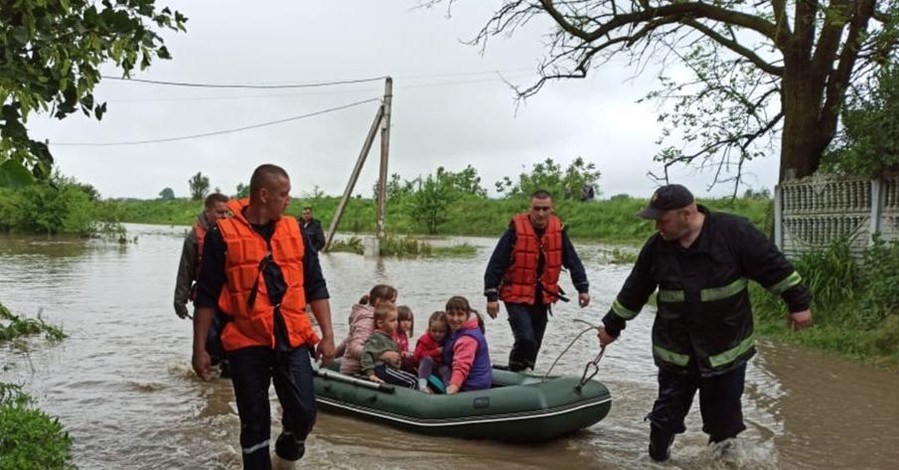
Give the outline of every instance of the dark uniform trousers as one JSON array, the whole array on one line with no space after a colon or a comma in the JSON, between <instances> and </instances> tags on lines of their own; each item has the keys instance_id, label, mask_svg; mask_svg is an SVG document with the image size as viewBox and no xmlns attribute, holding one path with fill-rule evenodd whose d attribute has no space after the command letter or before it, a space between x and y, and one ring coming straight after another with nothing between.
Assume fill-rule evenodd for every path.
<instances>
[{"instance_id":1,"label":"dark uniform trousers","mask_svg":"<svg viewBox=\"0 0 899 470\"><path fill-rule=\"evenodd\" d=\"M684 420L691 406L695 392L699 390L700 407L703 423L703 431L710 436L710 442L718 442L734 437L746 428L743 421L741 398L744 388L746 363L722 374L710 377L702 377L695 366L686 374L660 368L658 376L659 394L650 413L647 418L653 426L665 431L676 434L685 432Z\"/></svg>"},{"instance_id":2,"label":"dark uniform trousers","mask_svg":"<svg viewBox=\"0 0 899 470\"><path fill-rule=\"evenodd\" d=\"M540 350L548 321L548 305L531 305L516 303L505 303L509 321L514 337L514 343L510 352L509 367L510 371L521 371L527 368L535 369L536 359Z\"/></svg>"},{"instance_id":3,"label":"dark uniform trousers","mask_svg":"<svg viewBox=\"0 0 899 470\"><path fill-rule=\"evenodd\" d=\"M286 351L263 346L248 347L225 353L232 367L232 379L241 426L240 439L245 470L256 469L271 470L271 460L269 446L271 423L271 414L268 388L272 380L283 411L282 426L283 430L276 443L276 454L287 460L298 460L305 451L305 439L315 424L316 410L310 350L306 345Z\"/></svg>"}]
</instances>

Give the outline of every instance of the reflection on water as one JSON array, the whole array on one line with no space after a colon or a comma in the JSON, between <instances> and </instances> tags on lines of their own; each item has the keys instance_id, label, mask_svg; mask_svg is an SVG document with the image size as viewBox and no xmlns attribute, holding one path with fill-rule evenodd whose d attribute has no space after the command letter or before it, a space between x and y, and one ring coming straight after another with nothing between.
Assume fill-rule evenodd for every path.
<instances>
[{"instance_id":1,"label":"reflection on water","mask_svg":"<svg viewBox=\"0 0 899 470\"><path fill-rule=\"evenodd\" d=\"M33 240L25 238L0 238L0 301L16 312L32 316L41 308L45 318L64 327L70 338L55 346L36 339L27 351L0 347L0 380L23 383L46 411L59 417L74 438L76 463L83 469L240 468L237 419L230 384L220 379L205 383L196 379L189 366L191 324L174 316L172 296L184 227L132 226L129 233L138 235L138 242L124 247L100 242ZM744 404L748 430L728 449L707 446L697 411L688 417L688 432L675 440L671 462L659 466L646 456L647 425L642 421L656 395L655 369L650 354L651 312L637 317L601 361L598 377L612 390L613 407L605 421L570 437L538 446L519 446L424 437L344 417L321 414L304 462L312 467L345 468L507 469L516 468L716 468L808 469L825 467L887 469L898 457L899 376L784 346L761 344L760 354L748 370ZM480 249L476 257L427 259L369 259L346 253L324 254L321 261L329 282L336 336L344 336L349 307L376 283L391 283L400 290L399 303L411 306L418 319L416 335L423 331L425 318L453 295L466 295L478 309L483 309L482 274L495 239L464 239ZM598 245L578 244L593 286L594 305L582 310L569 303L556 306L537 368L545 370L583 327L574 317L597 323L630 270L629 266L603 265ZM594 336L587 334L559 361L554 372L580 374L586 361L597 353ZM513 339L505 320L486 321L493 359L505 363Z\"/></svg>"}]
</instances>

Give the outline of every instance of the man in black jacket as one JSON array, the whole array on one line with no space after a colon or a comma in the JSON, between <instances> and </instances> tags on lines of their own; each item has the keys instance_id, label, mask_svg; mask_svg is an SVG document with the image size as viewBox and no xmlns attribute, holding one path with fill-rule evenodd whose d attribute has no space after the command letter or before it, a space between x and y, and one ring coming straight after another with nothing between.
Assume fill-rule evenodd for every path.
<instances>
[{"instance_id":1,"label":"man in black jacket","mask_svg":"<svg viewBox=\"0 0 899 470\"><path fill-rule=\"evenodd\" d=\"M616 339L629 320L635 317L656 289L658 309L652 330L653 356L658 368L659 395L647 418L650 422L649 456L656 461L667 460L674 435L685 431L684 420L698 389L704 430L712 444L732 438L745 429L741 402L747 361L755 354L752 314L748 291L748 281L753 280L782 297L789 309L788 324L797 330L810 325L812 318L809 308L811 296L800 275L770 241L745 219L725 213L714 213L694 202L693 196L685 186L671 184L660 188L653 194L649 206L639 213L641 217L655 220L658 232L645 243L632 270L603 322L604 326L598 334L601 345L608 345Z\"/></svg>"},{"instance_id":2,"label":"man in black jacket","mask_svg":"<svg viewBox=\"0 0 899 470\"><path fill-rule=\"evenodd\" d=\"M325 237L321 223L319 220L313 218L313 212L311 207L307 206L302 209L302 220L301 225L303 230L311 239L316 250L317 251L321 251L324 247L326 243Z\"/></svg>"}]
</instances>

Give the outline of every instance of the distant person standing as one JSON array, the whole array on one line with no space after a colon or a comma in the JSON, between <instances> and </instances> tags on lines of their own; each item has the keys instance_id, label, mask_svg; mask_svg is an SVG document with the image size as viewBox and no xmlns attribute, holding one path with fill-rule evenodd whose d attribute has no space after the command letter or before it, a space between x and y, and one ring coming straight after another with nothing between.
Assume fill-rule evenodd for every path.
<instances>
[{"instance_id":1,"label":"distant person standing","mask_svg":"<svg viewBox=\"0 0 899 470\"><path fill-rule=\"evenodd\" d=\"M640 217L654 220L658 232L645 243L631 272L603 320L604 327L598 334L601 345L606 346L615 340L657 289L657 309L652 330L653 356L658 369L659 396L647 418L650 422L649 456L655 461L669 459L669 448L676 434L685 432L684 420L698 391L704 433L709 434L709 443L717 443L736 436L745 429L741 403L747 362L755 353L753 338L753 320L748 289L750 279L783 298L789 309L788 323L794 330L811 325L810 293L799 274L768 238L745 219L730 214L713 212L695 203L692 193L682 185L671 184L656 189L647 208L639 213Z\"/></svg>"},{"instance_id":2,"label":"distant person standing","mask_svg":"<svg viewBox=\"0 0 899 470\"><path fill-rule=\"evenodd\" d=\"M174 294L174 306L176 314L183 319L188 317L187 301L195 299L194 290L199 270L205 237L207 232L219 219L227 216L229 212L227 205L228 197L218 193L213 193L206 197L204 204L204 210L198 214L194 225L185 238L183 245Z\"/></svg>"},{"instance_id":3,"label":"distant person standing","mask_svg":"<svg viewBox=\"0 0 899 470\"><path fill-rule=\"evenodd\" d=\"M302 230L309 235L317 252L320 251L324 248L326 241L321 222L313 217L313 211L311 207L307 206L302 209Z\"/></svg>"},{"instance_id":4,"label":"distant person standing","mask_svg":"<svg viewBox=\"0 0 899 470\"><path fill-rule=\"evenodd\" d=\"M328 290L317 255L308 236L303 234L297 220L282 214L289 204L291 185L289 177L282 167L266 164L258 167L251 176L249 200L231 201L233 217L219 220L207 235L199 279L194 322L193 369L204 381L209 375L210 359L203 345L211 321L213 309L219 309L228 319L221 334L223 348L231 366L232 381L240 422L240 445L244 469L270 470L273 466L270 452L271 420L269 388L273 381L282 412L280 423L282 432L274 443L277 468L293 468L305 452L305 440L317 420L311 355L321 357L323 366L329 364L335 354ZM321 329L321 341L314 330L306 310L308 303Z\"/></svg>"},{"instance_id":5,"label":"distant person standing","mask_svg":"<svg viewBox=\"0 0 899 470\"><path fill-rule=\"evenodd\" d=\"M578 302L582 309L590 303L589 285L585 270L559 218L553 215L553 199L547 191L539 190L532 194L529 212L515 216L500 239L490 259L484 276L485 292L487 299L486 311L492 318L496 318L499 308L498 300L502 300L505 304L515 341L509 359L509 369L513 371L533 370L542 342L548 320L548 312L557 300L567 300L558 282L563 266L570 271L571 279L578 293Z\"/></svg>"}]
</instances>

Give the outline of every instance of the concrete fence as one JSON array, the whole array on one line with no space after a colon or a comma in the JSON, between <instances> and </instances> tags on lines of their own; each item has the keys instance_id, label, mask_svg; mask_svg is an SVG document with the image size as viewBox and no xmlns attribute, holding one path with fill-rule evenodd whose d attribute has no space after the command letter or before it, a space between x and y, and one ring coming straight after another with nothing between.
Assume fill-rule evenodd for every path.
<instances>
[{"instance_id":1,"label":"concrete fence","mask_svg":"<svg viewBox=\"0 0 899 470\"><path fill-rule=\"evenodd\" d=\"M860 255L872 242L874 233L879 233L884 240L899 240L899 177L871 180L862 178L815 175L810 177L782 183L775 188L774 222L775 242L787 256L794 257L806 252L826 247L833 242L842 239L848 240L853 255Z\"/></svg>"}]
</instances>

